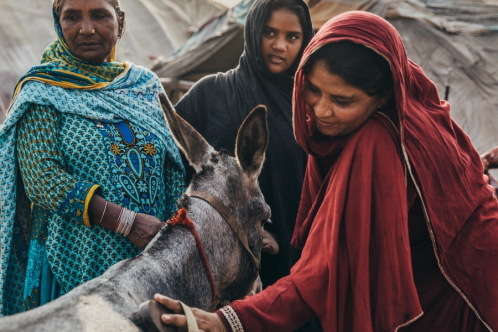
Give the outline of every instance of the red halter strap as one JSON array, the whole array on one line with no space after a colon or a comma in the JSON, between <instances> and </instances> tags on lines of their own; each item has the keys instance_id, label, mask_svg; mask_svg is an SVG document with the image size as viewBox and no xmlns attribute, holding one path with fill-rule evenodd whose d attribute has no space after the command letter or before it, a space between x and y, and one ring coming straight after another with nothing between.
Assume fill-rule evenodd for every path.
<instances>
[{"instance_id":1,"label":"red halter strap","mask_svg":"<svg viewBox=\"0 0 498 332\"><path fill-rule=\"evenodd\" d=\"M172 217L168 223L173 226L179 224L191 231L195 239L202 261L209 280L212 292L212 301L216 300L215 299L216 293L216 287L213 276L211 272L205 252L201 241L195 229L195 225L189 218L187 215L187 211L184 207L177 212L176 217Z\"/></svg>"}]
</instances>

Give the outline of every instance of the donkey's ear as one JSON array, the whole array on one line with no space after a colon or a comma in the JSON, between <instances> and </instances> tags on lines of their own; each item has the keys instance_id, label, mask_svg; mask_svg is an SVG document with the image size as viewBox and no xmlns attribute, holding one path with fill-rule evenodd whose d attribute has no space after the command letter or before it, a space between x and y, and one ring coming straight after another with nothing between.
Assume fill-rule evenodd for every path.
<instances>
[{"instance_id":1,"label":"donkey's ear","mask_svg":"<svg viewBox=\"0 0 498 332\"><path fill-rule=\"evenodd\" d=\"M207 164L210 155L214 150L207 142L191 125L178 115L165 94L159 94L160 102L168 124L173 136L179 147L185 155L190 164L195 170L197 173L201 171L202 165Z\"/></svg>"},{"instance_id":2,"label":"donkey's ear","mask_svg":"<svg viewBox=\"0 0 498 332\"><path fill-rule=\"evenodd\" d=\"M268 137L267 110L264 105L259 105L252 110L242 124L238 132L236 143L236 158L247 176L252 179L256 179L260 172L264 161L268 143Z\"/></svg>"}]
</instances>

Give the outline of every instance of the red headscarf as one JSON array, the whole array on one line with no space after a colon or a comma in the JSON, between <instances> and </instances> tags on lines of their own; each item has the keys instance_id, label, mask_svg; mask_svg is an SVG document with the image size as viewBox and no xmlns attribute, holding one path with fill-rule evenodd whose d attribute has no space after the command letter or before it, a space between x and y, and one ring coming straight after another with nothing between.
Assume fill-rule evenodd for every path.
<instances>
[{"instance_id":1,"label":"red headscarf","mask_svg":"<svg viewBox=\"0 0 498 332\"><path fill-rule=\"evenodd\" d=\"M412 275L407 222L406 178L412 174L418 192L421 198L439 266L443 274L488 327L498 331L498 204L484 176L480 158L467 135L450 117L450 105L439 98L436 86L425 75L420 67L407 58L401 38L393 26L378 16L364 12L348 12L332 19L323 26L306 49L295 82L294 97L294 128L297 141L310 156L300 207L292 244L303 249L302 258L296 265L291 276L304 300L319 316L326 330L355 331L392 331L422 315ZM304 74L302 68L313 52L323 45L341 40L349 40L371 48L389 61L393 75L399 134L386 117L376 114L354 135L346 138L324 139L317 132L313 113L302 100ZM353 312L353 321L347 321L345 312Z\"/></svg>"}]
</instances>

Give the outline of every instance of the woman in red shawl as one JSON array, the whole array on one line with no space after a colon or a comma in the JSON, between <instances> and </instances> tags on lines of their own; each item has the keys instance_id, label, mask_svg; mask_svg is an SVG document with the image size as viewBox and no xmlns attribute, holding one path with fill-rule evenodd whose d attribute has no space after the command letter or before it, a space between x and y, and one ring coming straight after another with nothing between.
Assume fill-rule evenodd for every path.
<instances>
[{"instance_id":1,"label":"woman in red shawl","mask_svg":"<svg viewBox=\"0 0 498 332\"><path fill-rule=\"evenodd\" d=\"M200 329L208 331L291 331L317 315L325 331L498 331L498 204L485 177L479 156L466 134L451 118L449 104L439 98L436 87L406 55L400 36L386 20L365 12L349 12L331 19L315 36L305 51L295 82L294 97L294 128L297 141L310 155L293 241L295 247L302 249L302 256L289 275L256 295L237 301L213 314L194 309ZM179 326L186 323L183 315L163 316L163 323ZM177 312L182 312L176 301L157 295L155 299ZM378 72L387 71L389 79L380 79L370 72L371 67L377 67ZM374 65L357 62L355 67L350 65L360 58ZM358 65L365 73L357 77Z\"/></svg>"}]
</instances>

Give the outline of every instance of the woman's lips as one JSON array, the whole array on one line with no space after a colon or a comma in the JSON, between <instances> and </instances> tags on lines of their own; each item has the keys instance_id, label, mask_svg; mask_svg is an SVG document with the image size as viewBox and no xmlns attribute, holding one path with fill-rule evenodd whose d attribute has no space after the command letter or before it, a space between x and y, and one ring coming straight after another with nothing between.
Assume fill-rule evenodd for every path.
<instances>
[{"instance_id":1,"label":"woman's lips","mask_svg":"<svg viewBox=\"0 0 498 332\"><path fill-rule=\"evenodd\" d=\"M316 120L319 125L327 127L335 126L336 124L337 123L332 123L326 122L322 120L321 120L317 117L315 117Z\"/></svg>"},{"instance_id":2,"label":"woman's lips","mask_svg":"<svg viewBox=\"0 0 498 332\"><path fill-rule=\"evenodd\" d=\"M284 58L279 56L273 55L269 55L268 57L271 63L276 64L280 64L284 62Z\"/></svg>"},{"instance_id":3,"label":"woman's lips","mask_svg":"<svg viewBox=\"0 0 498 332\"><path fill-rule=\"evenodd\" d=\"M99 43L97 42L83 42L78 44L79 47L87 48L91 48L99 45Z\"/></svg>"}]
</instances>

